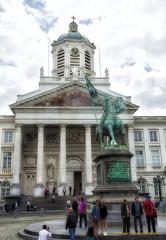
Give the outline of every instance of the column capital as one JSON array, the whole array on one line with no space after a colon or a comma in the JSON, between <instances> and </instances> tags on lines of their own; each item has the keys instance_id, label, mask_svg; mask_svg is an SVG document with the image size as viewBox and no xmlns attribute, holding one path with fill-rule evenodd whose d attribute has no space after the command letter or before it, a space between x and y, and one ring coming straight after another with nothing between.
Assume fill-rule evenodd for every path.
<instances>
[{"instance_id":1,"label":"column capital","mask_svg":"<svg viewBox=\"0 0 166 240\"><path fill-rule=\"evenodd\" d=\"M67 126L67 124L60 124L58 125L62 128L66 128Z\"/></svg>"},{"instance_id":2,"label":"column capital","mask_svg":"<svg viewBox=\"0 0 166 240\"><path fill-rule=\"evenodd\" d=\"M127 126L129 130L130 128L130 130L134 128L134 124L132 123L128 123Z\"/></svg>"},{"instance_id":3,"label":"column capital","mask_svg":"<svg viewBox=\"0 0 166 240\"><path fill-rule=\"evenodd\" d=\"M91 129L92 125L93 124L85 124L84 126L86 130L87 130Z\"/></svg>"},{"instance_id":4,"label":"column capital","mask_svg":"<svg viewBox=\"0 0 166 240\"><path fill-rule=\"evenodd\" d=\"M38 126L36 127L40 128L44 128L45 124L41 123L40 123L36 125Z\"/></svg>"},{"instance_id":5,"label":"column capital","mask_svg":"<svg viewBox=\"0 0 166 240\"><path fill-rule=\"evenodd\" d=\"M66 128L67 124L60 124L60 129L61 133L64 132L66 132Z\"/></svg>"},{"instance_id":6,"label":"column capital","mask_svg":"<svg viewBox=\"0 0 166 240\"><path fill-rule=\"evenodd\" d=\"M21 129L22 125L21 123L16 123L15 125L15 129Z\"/></svg>"},{"instance_id":7,"label":"column capital","mask_svg":"<svg viewBox=\"0 0 166 240\"><path fill-rule=\"evenodd\" d=\"M43 132L44 130L44 126L46 125L42 123L38 123L40 124L37 124L38 130L38 132Z\"/></svg>"},{"instance_id":8,"label":"column capital","mask_svg":"<svg viewBox=\"0 0 166 240\"><path fill-rule=\"evenodd\" d=\"M15 123L15 133L20 133L21 135L21 130L22 124L17 123L16 125Z\"/></svg>"}]
</instances>

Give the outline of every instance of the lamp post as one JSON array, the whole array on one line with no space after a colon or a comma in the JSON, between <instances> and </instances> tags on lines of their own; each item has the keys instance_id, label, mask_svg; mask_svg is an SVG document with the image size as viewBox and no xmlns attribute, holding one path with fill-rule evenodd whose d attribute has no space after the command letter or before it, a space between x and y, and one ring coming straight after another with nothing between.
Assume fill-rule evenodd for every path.
<instances>
[{"instance_id":1,"label":"lamp post","mask_svg":"<svg viewBox=\"0 0 166 240\"><path fill-rule=\"evenodd\" d=\"M157 176L153 178L154 184L156 184L158 187L159 197L159 201L162 201L162 191L161 187L164 183L164 177L161 178L158 174Z\"/></svg>"}]
</instances>

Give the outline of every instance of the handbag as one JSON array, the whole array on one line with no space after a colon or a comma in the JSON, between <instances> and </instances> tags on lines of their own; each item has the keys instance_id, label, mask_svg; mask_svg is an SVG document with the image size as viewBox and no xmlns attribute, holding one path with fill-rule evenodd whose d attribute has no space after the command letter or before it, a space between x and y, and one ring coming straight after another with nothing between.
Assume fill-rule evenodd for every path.
<instances>
[{"instance_id":1,"label":"handbag","mask_svg":"<svg viewBox=\"0 0 166 240\"><path fill-rule=\"evenodd\" d=\"M157 218L157 213L155 209L154 210L154 218Z\"/></svg>"}]
</instances>

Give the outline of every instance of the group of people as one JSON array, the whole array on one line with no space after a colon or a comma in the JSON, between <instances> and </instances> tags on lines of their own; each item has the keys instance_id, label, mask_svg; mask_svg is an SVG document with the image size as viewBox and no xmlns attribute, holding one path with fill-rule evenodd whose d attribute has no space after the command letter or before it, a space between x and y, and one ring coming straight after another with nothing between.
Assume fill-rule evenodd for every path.
<instances>
[{"instance_id":1,"label":"group of people","mask_svg":"<svg viewBox=\"0 0 166 240\"><path fill-rule=\"evenodd\" d=\"M124 200L121 206L121 214L123 222L123 233L130 234L130 216L132 216L134 220L134 224L135 232L138 233L137 222L139 222L140 229L140 233L143 233L143 224L142 222L143 212L145 212L147 221L148 228L148 232L151 233L151 224L152 226L153 233L156 233L155 220L156 214L156 209L154 204L151 200L151 196L147 195L145 201L141 204L138 197L135 197L135 201L130 206L127 199ZM67 202L68 206L68 212L66 222L66 230L68 229L70 237L70 240L75 240L75 235L76 225L78 221L79 216L79 227L82 228L83 219L86 228L87 226L87 218L86 214L87 210L87 204L84 198L78 199L74 198L73 202ZM97 239L99 224L101 222L101 231L102 229L101 235L107 235L107 217L108 213L107 208L103 200L97 199L93 205L91 211L93 221L93 225L89 226L87 232L85 236L85 240L92 240ZM40 235L45 234L45 236L52 236L47 226L44 224L43 229L39 235L39 240L41 240Z\"/></svg>"},{"instance_id":2,"label":"group of people","mask_svg":"<svg viewBox=\"0 0 166 240\"><path fill-rule=\"evenodd\" d=\"M135 202L130 206L127 199L124 199L124 201L122 205L121 206L121 213L123 221L123 233L128 233L129 235L130 231L130 215L131 217L131 214L134 219L134 223L135 233L138 233L137 225L137 221L139 222L140 228L140 232L143 233L143 222L142 224L143 210L145 211L147 221L148 229L148 233L152 232L151 231L151 226L152 224L153 233L156 233L155 220L155 219L157 216L156 209L154 204L151 200L151 196L147 194L145 202L144 200L143 202L143 206L139 201L139 197L135 197ZM127 232L126 231L127 229Z\"/></svg>"},{"instance_id":3,"label":"group of people","mask_svg":"<svg viewBox=\"0 0 166 240\"><path fill-rule=\"evenodd\" d=\"M69 195L71 195L75 196L75 194L76 190L72 188L72 186L69 186ZM63 196L66 196L66 192L67 190L65 186L63 188ZM72 194L72 189L73 189L73 193Z\"/></svg>"}]
</instances>

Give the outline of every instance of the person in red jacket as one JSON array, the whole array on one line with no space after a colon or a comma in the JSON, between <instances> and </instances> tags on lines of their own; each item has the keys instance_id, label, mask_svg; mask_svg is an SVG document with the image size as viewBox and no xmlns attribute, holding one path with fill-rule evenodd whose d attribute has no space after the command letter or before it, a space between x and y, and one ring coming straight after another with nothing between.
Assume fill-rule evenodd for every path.
<instances>
[{"instance_id":1,"label":"person in red jacket","mask_svg":"<svg viewBox=\"0 0 166 240\"><path fill-rule=\"evenodd\" d=\"M150 234L151 230L151 225L152 224L153 231L154 233L156 232L155 223L155 217L154 219L155 211L155 206L153 202L151 200L151 196L147 195L146 198L146 199L143 203L143 208L146 214L147 221L148 227L148 231ZM151 223L150 225L150 221Z\"/></svg>"}]
</instances>

